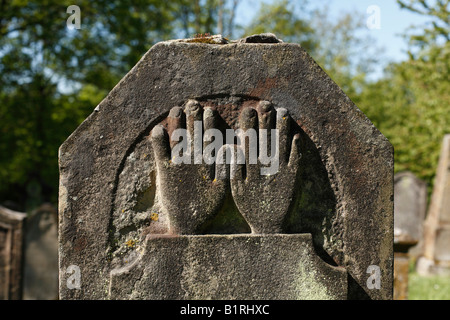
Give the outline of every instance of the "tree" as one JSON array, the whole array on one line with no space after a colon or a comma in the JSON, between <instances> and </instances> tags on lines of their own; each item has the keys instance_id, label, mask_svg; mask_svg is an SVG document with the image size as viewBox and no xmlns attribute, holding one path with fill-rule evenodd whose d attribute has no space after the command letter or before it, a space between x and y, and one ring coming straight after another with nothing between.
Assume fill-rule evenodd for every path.
<instances>
[{"instance_id":1,"label":"tree","mask_svg":"<svg viewBox=\"0 0 450 320\"><path fill-rule=\"evenodd\" d=\"M308 52L314 52L318 45L317 39L307 17L307 14L302 14L306 9L306 1L304 0L295 2L290 0L278 0L270 4L262 3L256 16L244 30L246 35L270 32L275 34L286 42L292 42L301 44Z\"/></svg>"},{"instance_id":2,"label":"tree","mask_svg":"<svg viewBox=\"0 0 450 320\"><path fill-rule=\"evenodd\" d=\"M77 1L81 14L81 30L67 30L66 21L70 15L65 11L72 1L47 0L43 1L1 1L0 6L0 173L0 201L11 200L23 205L21 209L30 209L41 201L56 202L58 186L58 147L124 75L156 41L172 37L176 30L171 24L177 18L175 14L184 1L139 0L135 1Z\"/></svg>"},{"instance_id":3,"label":"tree","mask_svg":"<svg viewBox=\"0 0 450 320\"><path fill-rule=\"evenodd\" d=\"M240 1L238 0L197 0L193 1L189 0L179 0L178 10L174 11L176 28L181 33L179 37L189 38L196 34L202 33L221 34L224 36L231 37L235 34L235 25L234 21L236 12Z\"/></svg>"},{"instance_id":4,"label":"tree","mask_svg":"<svg viewBox=\"0 0 450 320\"><path fill-rule=\"evenodd\" d=\"M429 21L426 26L415 32L406 35L409 45L409 57L406 61L391 64L386 71L385 77L377 82L368 85L359 98L361 108L390 141L394 145L395 153L395 172L410 170L427 182L431 193L441 145L443 136L450 131L449 89L450 59L450 45L449 41L450 25L449 1L435 1L413 0L407 3L403 1L398 1L401 7L416 13L429 17Z\"/></svg>"}]
</instances>

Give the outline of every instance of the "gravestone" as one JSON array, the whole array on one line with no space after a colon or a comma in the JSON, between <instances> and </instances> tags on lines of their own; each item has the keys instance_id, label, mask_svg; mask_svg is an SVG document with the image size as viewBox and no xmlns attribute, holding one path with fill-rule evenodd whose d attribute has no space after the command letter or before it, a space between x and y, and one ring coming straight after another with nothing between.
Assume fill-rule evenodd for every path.
<instances>
[{"instance_id":1,"label":"gravestone","mask_svg":"<svg viewBox=\"0 0 450 320\"><path fill-rule=\"evenodd\" d=\"M0 205L0 300L18 300L22 298L22 269L23 237L23 227L26 217L25 213L14 211Z\"/></svg>"},{"instance_id":2,"label":"gravestone","mask_svg":"<svg viewBox=\"0 0 450 320\"><path fill-rule=\"evenodd\" d=\"M271 34L261 34L231 42L218 36L160 42L152 47L60 148L59 241L60 299L393 299L393 150L391 144L300 46L283 42ZM194 151L180 162L176 136L180 131L188 133L185 147ZM214 161L205 156L217 142L220 148L213 149ZM258 147L242 147L242 141L253 141ZM266 162L264 150L276 161ZM235 134L228 142L225 138L230 131ZM251 162L253 151L257 153L257 162ZM243 153L245 162L236 161Z\"/></svg>"},{"instance_id":3,"label":"gravestone","mask_svg":"<svg viewBox=\"0 0 450 320\"><path fill-rule=\"evenodd\" d=\"M422 237L422 227L425 217L427 202L427 187L425 182L419 179L412 172L402 172L395 175L394 180L394 300L405 300L408 296L408 282L409 264L411 249L415 246L419 246L418 244Z\"/></svg>"},{"instance_id":4,"label":"gravestone","mask_svg":"<svg viewBox=\"0 0 450 320\"><path fill-rule=\"evenodd\" d=\"M31 213L27 219L25 231L24 260L23 300L54 300L58 298L58 275L59 271L58 264L58 239L57 230L58 226L57 209L52 205L48 203L44 203Z\"/></svg>"},{"instance_id":5,"label":"gravestone","mask_svg":"<svg viewBox=\"0 0 450 320\"><path fill-rule=\"evenodd\" d=\"M434 187L428 212L424 227L424 242L423 255L419 258L417 266L417 272L423 275L438 274L450 274L450 181L450 134L446 134L443 139L441 151L434 184Z\"/></svg>"},{"instance_id":6,"label":"gravestone","mask_svg":"<svg viewBox=\"0 0 450 320\"><path fill-rule=\"evenodd\" d=\"M427 186L425 182L419 179L411 172L402 172L395 175L394 180L394 242L399 244L412 245L418 242L422 237L422 227L425 217L427 205Z\"/></svg>"}]
</instances>

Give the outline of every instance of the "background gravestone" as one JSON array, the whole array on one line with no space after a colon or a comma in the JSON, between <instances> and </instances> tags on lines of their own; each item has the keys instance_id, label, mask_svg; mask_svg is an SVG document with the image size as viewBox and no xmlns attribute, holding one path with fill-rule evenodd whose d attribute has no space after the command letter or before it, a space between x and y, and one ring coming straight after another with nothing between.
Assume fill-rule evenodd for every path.
<instances>
[{"instance_id":1,"label":"background gravestone","mask_svg":"<svg viewBox=\"0 0 450 320\"><path fill-rule=\"evenodd\" d=\"M22 270L23 236L23 228L26 214L21 212L17 212L4 207L0 206L0 300L18 300L22 298Z\"/></svg>"},{"instance_id":2,"label":"background gravestone","mask_svg":"<svg viewBox=\"0 0 450 320\"><path fill-rule=\"evenodd\" d=\"M450 134L444 135L432 196L426 220L424 226L424 243L423 254L418 261L417 269L418 273L425 275L430 274L450 274L450 181Z\"/></svg>"},{"instance_id":3,"label":"background gravestone","mask_svg":"<svg viewBox=\"0 0 450 320\"><path fill-rule=\"evenodd\" d=\"M422 227L425 217L427 202L427 187L425 182L419 179L412 172L402 172L395 175L394 180L394 277L394 300L407 300L408 292L409 261L412 249L416 249L417 255L420 250L422 235Z\"/></svg>"},{"instance_id":4,"label":"background gravestone","mask_svg":"<svg viewBox=\"0 0 450 320\"><path fill-rule=\"evenodd\" d=\"M59 204L60 226L60 299L185 299L220 298L293 299L391 299L393 275L393 151L391 145L352 102L299 45L283 43L270 34L254 36L230 42L220 37L166 41L152 47L60 148L60 193ZM261 120L265 114L283 114L276 120L289 122L288 141L297 139L302 156L292 187L285 187L284 192L266 193L271 185L281 185L276 175L259 184L249 179L261 195L249 193L250 204L245 202L244 184L231 181L232 189L212 178L207 170L201 175L187 171L175 181L174 176L183 170L161 159L160 149L166 134L185 116L187 120L200 114L198 110L208 110L203 119L205 127L213 119L215 129L240 128L250 109ZM251 233L259 222L247 214L257 207L277 214L280 209L275 203L287 211L283 221L278 216L264 215L264 219L278 220L275 233ZM217 209L213 217L206 219L195 229L185 217L191 209L198 214L195 219L203 218L202 210L209 204ZM175 223L178 230L188 227L196 234L170 235ZM200 190L204 196L193 202L194 190ZM217 207L215 193L222 198L223 204ZM80 286L70 285L78 275ZM175 204L187 207L177 213ZM223 194L208 186L223 189ZM283 181L288 186L292 179Z\"/></svg>"},{"instance_id":5,"label":"background gravestone","mask_svg":"<svg viewBox=\"0 0 450 320\"><path fill-rule=\"evenodd\" d=\"M43 204L37 209L27 218L24 249L24 270L23 293L23 299L28 300L53 300L58 298L58 239L57 230L58 226L57 217L57 209L50 204Z\"/></svg>"},{"instance_id":6,"label":"background gravestone","mask_svg":"<svg viewBox=\"0 0 450 320\"><path fill-rule=\"evenodd\" d=\"M394 180L394 241L397 243L411 244L416 243L422 238L423 228L423 224L425 217L427 205L427 187L425 182L419 179L412 172L402 172L395 175Z\"/></svg>"}]
</instances>

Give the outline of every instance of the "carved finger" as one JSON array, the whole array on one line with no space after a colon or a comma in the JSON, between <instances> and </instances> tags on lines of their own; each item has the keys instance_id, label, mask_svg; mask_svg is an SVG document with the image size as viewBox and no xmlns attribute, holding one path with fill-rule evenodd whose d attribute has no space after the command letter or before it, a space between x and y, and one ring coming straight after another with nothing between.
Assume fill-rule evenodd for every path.
<instances>
[{"instance_id":1,"label":"carved finger","mask_svg":"<svg viewBox=\"0 0 450 320\"><path fill-rule=\"evenodd\" d=\"M240 115L239 122L239 126L243 131L247 131L249 129L254 129L254 130L258 129L258 118L257 111L254 109L250 107L243 109Z\"/></svg>"},{"instance_id":2,"label":"carved finger","mask_svg":"<svg viewBox=\"0 0 450 320\"><path fill-rule=\"evenodd\" d=\"M240 144L244 153L246 166L246 170L242 174L246 173L247 178L252 178L259 174L258 155L258 115L256 110L252 108L245 108L241 113L239 121L240 130L239 133ZM239 169L243 171L242 168Z\"/></svg>"},{"instance_id":3,"label":"carved finger","mask_svg":"<svg viewBox=\"0 0 450 320\"><path fill-rule=\"evenodd\" d=\"M288 166L292 168L295 168L299 166L301 157L302 157L300 146L301 141L300 138L300 134L296 134L293 138L292 140L292 144L289 161Z\"/></svg>"},{"instance_id":4,"label":"carved finger","mask_svg":"<svg viewBox=\"0 0 450 320\"><path fill-rule=\"evenodd\" d=\"M265 153L264 156L270 157L272 149L271 146L271 140L272 130L270 129L275 129L275 122L276 118L275 111L273 106L271 102L265 101L261 101L257 108L258 113L259 131L258 137L259 139L259 156L261 156L261 153Z\"/></svg>"},{"instance_id":5,"label":"carved finger","mask_svg":"<svg viewBox=\"0 0 450 320\"><path fill-rule=\"evenodd\" d=\"M186 127L188 135L191 145L191 158L194 164L202 164L202 151L203 139L202 132L203 128L202 119L202 108L199 102L191 99L187 103L185 107L186 119Z\"/></svg>"},{"instance_id":6,"label":"carved finger","mask_svg":"<svg viewBox=\"0 0 450 320\"><path fill-rule=\"evenodd\" d=\"M225 144L219 150L216 160L216 165L215 180L225 180L229 179L234 180L243 180L244 176L245 164L243 157L243 151L237 145Z\"/></svg>"},{"instance_id":7,"label":"carved finger","mask_svg":"<svg viewBox=\"0 0 450 320\"><path fill-rule=\"evenodd\" d=\"M232 145L228 144L224 144L219 150L217 154L216 160L215 173L215 177L214 181L226 180L229 179L230 173L230 167L228 164L231 158L232 150Z\"/></svg>"},{"instance_id":8,"label":"carved finger","mask_svg":"<svg viewBox=\"0 0 450 320\"><path fill-rule=\"evenodd\" d=\"M192 99L187 102L185 107L186 121L186 127L190 135L193 136L194 132L194 125L195 121L202 121L202 108L200 104L197 100L192 100Z\"/></svg>"},{"instance_id":9,"label":"carved finger","mask_svg":"<svg viewBox=\"0 0 450 320\"><path fill-rule=\"evenodd\" d=\"M216 132L215 130L218 126L218 115L216 110L212 108L208 107L204 109L203 116L204 135L203 138L203 149L205 150L206 147L214 140L213 138ZM224 144L222 140L221 145Z\"/></svg>"},{"instance_id":10,"label":"carved finger","mask_svg":"<svg viewBox=\"0 0 450 320\"><path fill-rule=\"evenodd\" d=\"M259 127L261 129L271 129L275 128L275 111L272 103L268 101L261 101L258 105L257 109L258 113Z\"/></svg>"},{"instance_id":11,"label":"carved finger","mask_svg":"<svg viewBox=\"0 0 450 320\"><path fill-rule=\"evenodd\" d=\"M232 151L232 158L230 164L230 180L242 180L244 179L245 167L246 164L245 153L244 149L239 146L235 145L231 145Z\"/></svg>"},{"instance_id":12,"label":"carved finger","mask_svg":"<svg viewBox=\"0 0 450 320\"><path fill-rule=\"evenodd\" d=\"M167 119L168 123L168 133L169 137L172 137L172 133L176 130L185 128L186 125L185 120L185 116L181 107L173 107L170 111ZM170 144L171 150L178 142L179 141L174 141L170 138Z\"/></svg>"},{"instance_id":13,"label":"carved finger","mask_svg":"<svg viewBox=\"0 0 450 320\"><path fill-rule=\"evenodd\" d=\"M289 149L290 141L288 140L289 136L290 124L290 120L289 115L287 109L283 108L278 108L276 116L276 129L278 130L279 146L279 159L281 164L287 163L289 159Z\"/></svg>"},{"instance_id":14,"label":"carved finger","mask_svg":"<svg viewBox=\"0 0 450 320\"><path fill-rule=\"evenodd\" d=\"M152 145L157 162L166 161L170 161L170 152L169 137L167 131L162 125L158 125L153 128L151 135L151 139Z\"/></svg>"}]
</instances>

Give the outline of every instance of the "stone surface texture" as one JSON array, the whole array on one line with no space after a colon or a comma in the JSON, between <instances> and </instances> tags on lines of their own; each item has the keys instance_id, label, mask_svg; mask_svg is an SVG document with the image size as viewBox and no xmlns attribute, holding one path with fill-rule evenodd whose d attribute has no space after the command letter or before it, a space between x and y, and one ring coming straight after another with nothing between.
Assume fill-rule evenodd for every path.
<instances>
[{"instance_id":1,"label":"stone surface texture","mask_svg":"<svg viewBox=\"0 0 450 320\"><path fill-rule=\"evenodd\" d=\"M25 229L23 289L23 299L28 300L54 300L58 298L58 276L59 272L58 265L58 233L57 235L58 226L57 209L49 203L44 203L30 214L27 220Z\"/></svg>"},{"instance_id":2,"label":"stone surface texture","mask_svg":"<svg viewBox=\"0 0 450 320\"><path fill-rule=\"evenodd\" d=\"M161 42L153 46L64 143L59 150L60 180L59 209L59 237L60 299L132 299L235 298L282 299L289 298L316 299L393 299L393 147L381 133L299 45L274 41L274 36L265 34L236 41L213 43L193 39ZM171 128L184 125L175 118L184 112L189 120L188 103L191 99L199 103L199 117L207 127L209 115L217 113L216 128L239 128L241 116L246 108L257 110L262 101L268 101L275 112L285 109L291 126L286 140L289 150L293 145L293 137L298 135L301 157L293 186L285 186L287 207L283 201L279 209L269 192L262 192L260 198L250 198L255 206L272 208L279 226L274 230L255 231L243 215L246 208L238 206L229 187L225 194L219 192L221 206L205 200L216 182L211 170L218 172L223 168L191 169L188 182L182 180L178 188L163 177L161 164L174 166L157 152L171 134ZM202 201L179 202L196 220L194 224L184 224L169 207L177 197L196 196L189 188L206 192ZM71 289L66 285L73 265L80 267L81 285L79 289ZM380 288L368 288L368 266L380 267ZM178 230L187 230L186 235L173 229L173 221L179 221ZM268 191L275 176L265 181ZM280 225L279 212L284 212L285 218ZM238 290L239 280L247 284ZM245 193L236 189L235 195ZM229 274L234 268L240 272ZM170 204L161 200L169 198Z\"/></svg>"},{"instance_id":3,"label":"stone surface texture","mask_svg":"<svg viewBox=\"0 0 450 320\"><path fill-rule=\"evenodd\" d=\"M200 299L204 300L217 299L257 300L262 299L346 299L347 274L344 268L330 266L318 257L314 251L311 235L219 235L205 236L147 237L143 255L133 263L111 273L110 288L110 299Z\"/></svg>"},{"instance_id":4,"label":"stone surface texture","mask_svg":"<svg viewBox=\"0 0 450 320\"><path fill-rule=\"evenodd\" d=\"M403 243L413 245L419 241L422 237L423 230L423 224L425 217L427 206L427 186L425 182L419 179L412 172L402 172L395 175L394 180L394 194L395 198L394 203L394 241L397 243Z\"/></svg>"},{"instance_id":5,"label":"stone surface texture","mask_svg":"<svg viewBox=\"0 0 450 320\"><path fill-rule=\"evenodd\" d=\"M23 259L22 257L23 251L24 225L26 217L25 213L14 211L0 205L0 300L18 300L22 299L22 281Z\"/></svg>"}]
</instances>

